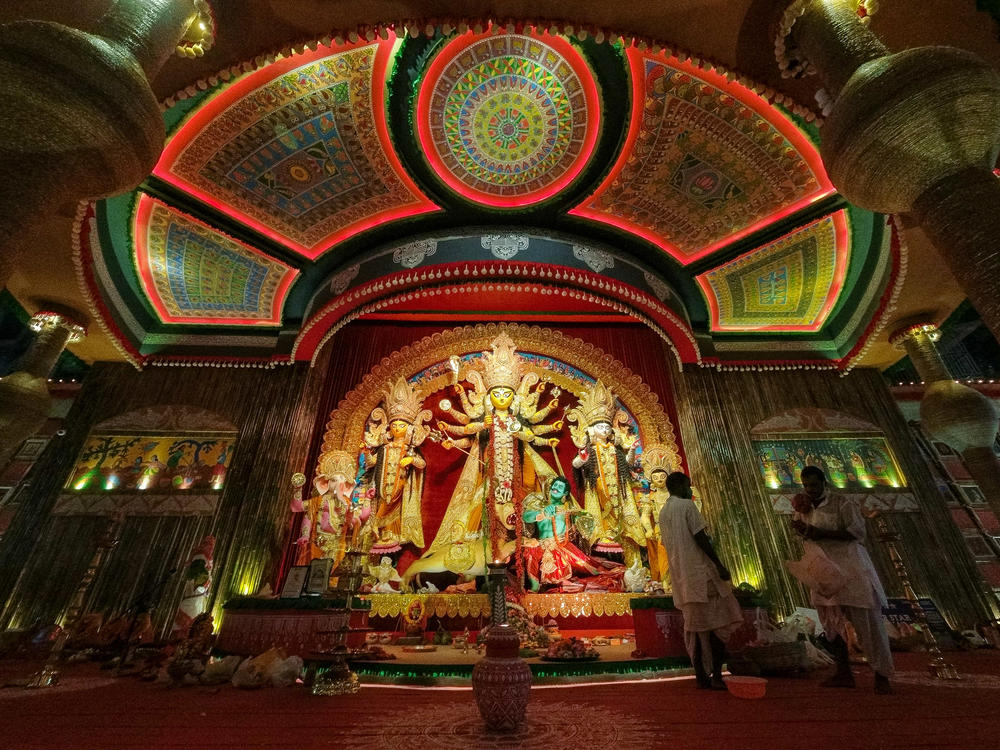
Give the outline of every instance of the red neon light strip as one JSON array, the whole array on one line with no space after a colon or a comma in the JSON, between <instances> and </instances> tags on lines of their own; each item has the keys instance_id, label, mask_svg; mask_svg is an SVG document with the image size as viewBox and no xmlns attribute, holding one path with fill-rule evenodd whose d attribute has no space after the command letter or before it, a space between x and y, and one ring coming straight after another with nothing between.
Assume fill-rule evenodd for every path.
<instances>
[{"instance_id":1,"label":"red neon light strip","mask_svg":"<svg viewBox=\"0 0 1000 750\"><path fill-rule=\"evenodd\" d=\"M329 248L361 232L387 222L441 209L423 194L403 168L390 139L385 116L386 72L393 55L394 42L390 39L373 43L378 46L372 73L372 116L383 151L396 176L417 200L414 204L382 211L338 229L311 246L302 245L225 202L222 198L204 191L169 171L184 151L211 122L235 102L281 75L322 58L373 44L363 40L353 44L347 43L335 49L329 46L320 46L315 50L281 59L251 74L229 86L196 110L178 131L170 138L152 174L189 193L215 209L245 224L261 234L312 260Z\"/></svg>"},{"instance_id":2,"label":"red neon light strip","mask_svg":"<svg viewBox=\"0 0 1000 750\"><path fill-rule=\"evenodd\" d=\"M683 265L689 264L776 221L780 220L834 193L835 189L827 175L820 156L815 147L794 125L776 111L761 97L737 82L728 80L718 72L698 69L674 57L651 56L632 47L627 50L632 80L632 115L625 144L614 167L596 191L577 207L569 211L570 214L601 222L641 237L659 247ZM645 97L645 72L643 63L645 58L664 63L727 94L754 111L781 133L792 145L810 168L820 185L817 191L736 232L690 254L686 253L660 235L625 219L613 216L590 207L591 203L601 196L619 176L632 153L641 127Z\"/></svg>"},{"instance_id":3,"label":"red neon light strip","mask_svg":"<svg viewBox=\"0 0 1000 750\"><path fill-rule=\"evenodd\" d=\"M614 282L622 287L635 291L639 299L626 301L612 295L597 285L540 277L505 275L499 278L509 267L530 268L534 266L542 268L543 264L510 263L505 266L494 261L459 262L427 267L427 271L454 271L455 275L437 285L462 286L486 284L515 286L520 288L537 287L560 290L570 288L625 305L648 317L666 332L684 362L700 362L700 354L690 329L675 314L664 314L656 310L649 295L623 282ZM295 350L295 360L309 360L328 330L347 315L373 301L412 290L425 284L414 271L401 271L378 278L331 300L308 320L300 331ZM578 279L605 280L600 275L560 266L562 272L575 274ZM470 269L479 269L479 277L459 276ZM409 283L393 284L392 279L413 276ZM622 314L609 307L611 314Z\"/></svg>"}]
</instances>

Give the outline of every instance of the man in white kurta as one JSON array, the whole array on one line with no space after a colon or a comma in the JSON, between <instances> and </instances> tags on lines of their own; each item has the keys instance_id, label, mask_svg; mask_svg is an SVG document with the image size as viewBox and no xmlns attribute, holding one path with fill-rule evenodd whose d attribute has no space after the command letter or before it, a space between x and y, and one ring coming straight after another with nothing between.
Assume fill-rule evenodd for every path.
<instances>
[{"instance_id":1,"label":"man in white kurta","mask_svg":"<svg viewBox=\"0 0 1000 750\"><path fill-rule=\"evenodd\" d=\"M894 668L882 611L887 604L885 593L865 545L865 523L857 501L827 491L824 473L817 466L806 466L800 474L805 492L795 498L796 511L791 525L803 537L805 545L815 544L843 573L847 582L837 593L827 597L811 590L811 604L817 611L837 661L837 672L823 684L830 687L854 687L854 680L848 659L846 622L850 622L857 635L858 641L876 675L875 688L877 693L891 693L890 681Z\"/></svg>"},{"instance_id":2,"label":"man in white kurta","mask_svg":"<svg viewBox=\"0 0 1000 750\"><path fill-rule=\"evenodd\" d=\"M725 654L725 641L742 622L742 614L732 590L730 573L720 561L706 532L706 523L692 500L690 479L680 471L667 477L667 488L670 494L659 514L661 537L670 564L674 605L683 612L686 647L695 669L698 688L726 689L722 677L722 665Z\"/></svg>"}]
</instances>

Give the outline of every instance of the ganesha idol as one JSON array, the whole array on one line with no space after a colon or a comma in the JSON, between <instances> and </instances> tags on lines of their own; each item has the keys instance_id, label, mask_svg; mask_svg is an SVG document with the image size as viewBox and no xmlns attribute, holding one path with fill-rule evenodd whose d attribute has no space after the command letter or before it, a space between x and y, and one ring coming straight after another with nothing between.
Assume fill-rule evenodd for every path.
<instances>
[{"instance_id":1,"label":"ganesha idol","mask_svg":"<svg viewBox=\"0 0 1000 750\"><path fill-rule=\"evenodd\" d=\"M371 513L370 498L356 492L357 460L348 451L334 450L320 455L319 470L313 483L316 494L303 502L299 493L294 496L291 506L291 511L304 513L299 539L296 564L307 564L314 558L333 558L335 566L348 550L357 548Z\"/></svg>"}]
</instances>

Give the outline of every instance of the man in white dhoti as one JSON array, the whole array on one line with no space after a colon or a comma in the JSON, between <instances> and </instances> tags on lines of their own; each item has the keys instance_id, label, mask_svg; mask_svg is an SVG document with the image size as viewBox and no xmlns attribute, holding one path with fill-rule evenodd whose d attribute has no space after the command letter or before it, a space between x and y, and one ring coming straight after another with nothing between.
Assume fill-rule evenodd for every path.
<instances>
[{"instance_id":1,"label":"man in white dhoti","mask_svg":"<svg viewBox=\"0 0 1000 750\"><path fill-rule=\"evenodd\" d=\"M833 649L837 665L836 673L821 684L827 687L855 687L855 680L850 668L846 626L849 621L856 632L859 643L875 673L875 692L879 694L891 693L890 679L895 671L882 612L887 603L885 593L865 546L865 523L857 501L827 491L824 471L814 466L806 466L800 474L804 491L792 500L796 511L791 527L804 538L806 545L815 544L843 573L847 582L839 591L827 597L812 589L811 600Z\"/></svg>"},{"instance_id":2,"label":"man in white dhoti","mask_svg":"<svg viewBox=\"0 0 1000 750\"><path fill-rule=\"evenodd\" d=\"M680 471L668 475L666 486L670 494L659 514L661 537L670 566L674 605L683 612L686 647L694 667L698 688L726 690L722 675L722 667L725 656L725 641L742 622L742 612L732 592L731 575L719 559L706 532L706 523L693 501L690 479Z\"/></svg>"}]
</instances>

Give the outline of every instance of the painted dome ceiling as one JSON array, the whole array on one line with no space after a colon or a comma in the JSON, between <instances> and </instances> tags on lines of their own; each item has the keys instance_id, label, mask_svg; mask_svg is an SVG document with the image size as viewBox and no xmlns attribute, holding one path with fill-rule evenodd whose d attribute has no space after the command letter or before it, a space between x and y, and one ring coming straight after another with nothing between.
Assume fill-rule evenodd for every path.
<instances>
[{"instance_id":1,"label":"painted dome ceiling","mask_svg":"<svg viewBox=\"0 0 1000 750\"><path fill-rule=\"evenodd\" d=\"M190 87L164 109L169 141L153 173L134 193L91 203L81 209L77 264L100 318L132 362L215 359L254 362L310 361L333 332L359 316L399 321L562 320L642 323L661 333L680 361L721 366L802 364L843 368L862 350L894 290L900 260L894 230L883 218L849 205L834 191L819 159L812 114L783 108L735 77L680 56L525 28L423 34L321 44Z\"/></svg>"}]
</instances>

